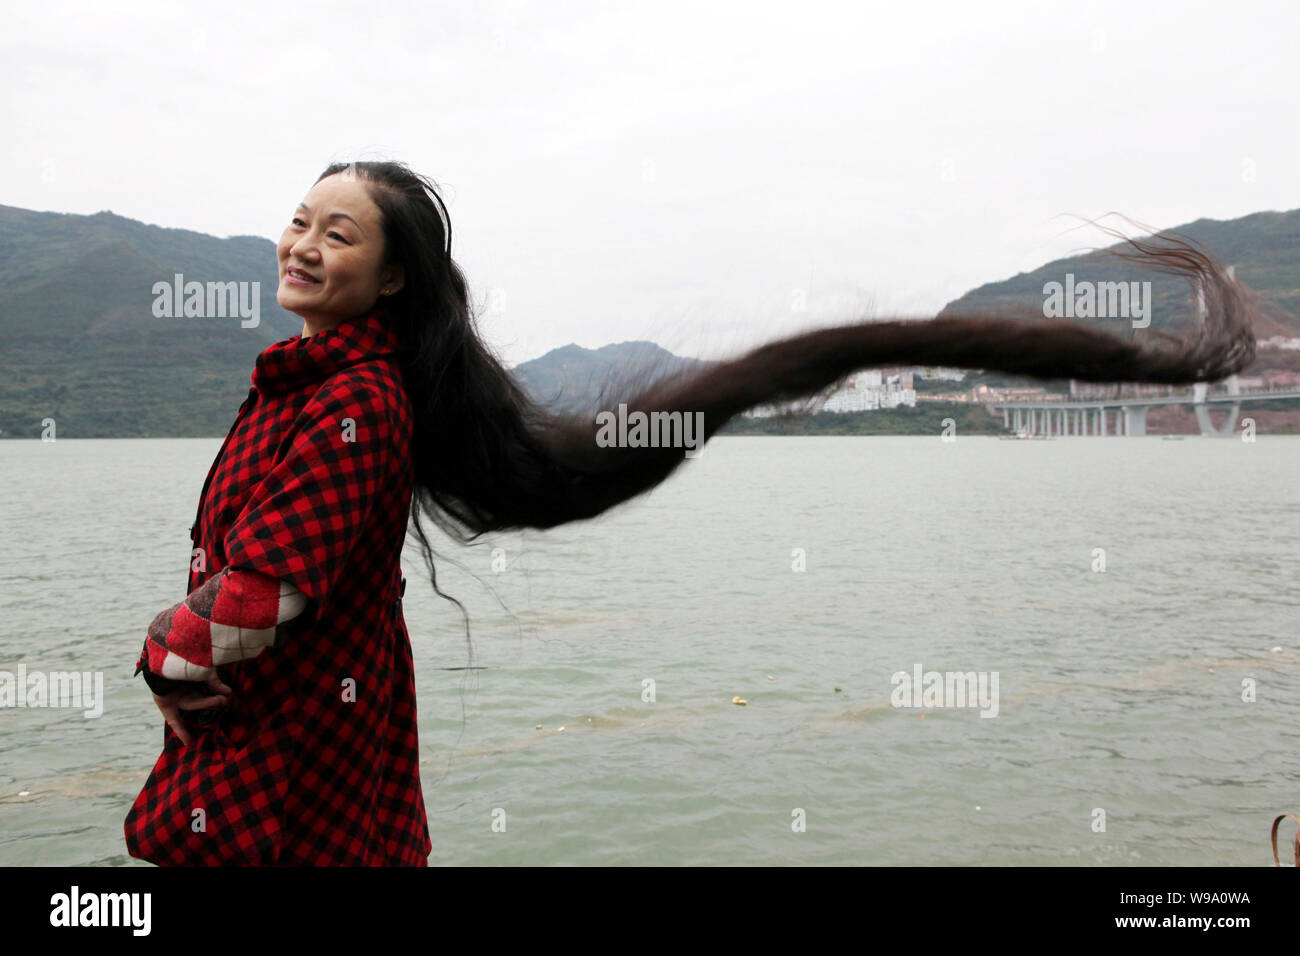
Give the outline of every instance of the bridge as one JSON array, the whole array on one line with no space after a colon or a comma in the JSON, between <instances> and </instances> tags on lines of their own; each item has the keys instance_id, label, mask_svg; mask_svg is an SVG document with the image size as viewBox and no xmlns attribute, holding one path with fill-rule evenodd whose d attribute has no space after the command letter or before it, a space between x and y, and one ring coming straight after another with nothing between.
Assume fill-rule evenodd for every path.
<instances>
[{"instance_id":1,"label":"bridge","mask_svg":"<svg viewBox=\"0 0 1300 956\"><path fill-rule=\"evenodd\" d=\"M1205 383L1197 383L1187 394L1106 398L1068 398L986 402L986 406L1003 414L1004 427L1016 433L1034 436L1146 436L1146 416L1151 407L1165 405L1192 405L1203 436L1230 436L1234 433L1242 406L1252 402L1300 398L1300 388L1241 390L1235 375L1224 381L1226 392L1210 394ZM1226 409L1227 414L1220 425L1214 426L1209 413L1212 407Z\"/></svg>"}]
</instances>

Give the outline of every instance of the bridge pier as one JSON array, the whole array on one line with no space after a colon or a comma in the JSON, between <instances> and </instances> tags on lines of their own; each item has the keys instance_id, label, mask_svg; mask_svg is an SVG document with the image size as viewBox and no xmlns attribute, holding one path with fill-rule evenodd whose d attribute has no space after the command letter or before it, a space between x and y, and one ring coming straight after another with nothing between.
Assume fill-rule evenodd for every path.
<instances>
[{"instance_id":1,"label":"bridge pier","mask_svg":"<svg viewBox=\"0 0 1300 956\"><path fill-rule=\"evenodd\" d=\"M1234 434L1241 407L1239 402L1231 404L1221 426L1216 427L1210 419L1208 406L1205 402L1208 387L1206 383L1196 383L1193 387L1194 412L1203 437L1230 437ZM1233 375L1226 380L1229 395L1240 395L1238 376Z\"/></svg>"},{"instance_id":2,"label":"bridge pier","mask_svg":"<svg viewBox=\"0 0 1300 956\"><path fill-rule=\"evenodd\" d=\"M1146 436L1146 422L1148 406L1129 406L1124 408L1124 419L1125 433L1131 436Z\"/></svg>"}]
</instances>

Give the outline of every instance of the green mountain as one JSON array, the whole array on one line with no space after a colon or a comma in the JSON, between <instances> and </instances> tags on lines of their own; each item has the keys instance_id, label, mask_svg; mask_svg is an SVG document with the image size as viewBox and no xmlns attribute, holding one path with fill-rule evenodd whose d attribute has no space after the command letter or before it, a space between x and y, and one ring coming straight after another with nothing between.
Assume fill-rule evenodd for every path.
<instances>
[{"instance_id":1,"label":"green mountain","mask_svg":"<svg viewBox=\"0 0 1300 956\"><path fill-rule=\"evenodd\" d=\"M631 341L606 346L593 350L572 344L553 350L538 358L518 365L512 370L529 394L538 402L556 410L575 412L583 412L615 408L618 400L629 395L633 386L642 387L664 376L704 364L701 360L679 357L653 343L645 341ZM608 392L612 387L613 395L602 395L602 389Z\"/></svg>"},{"instance_id":2,"label":"green mountain","mask_svg":"<svg viewBox=\"0 0 1300 956\"><path fill-rule=\"evenodd\" d=\"M59 437L219 437L225 434L247 392L255 357L270 344L301 332L301 320L276 305L277 269L274 242L251 236L219 238L191 231L149 225L106 212L88 216L38 212L0 205L0 437L40 437L43 419L53 418ZM1276 304L1256 334L1300 337L1300 209L1285 213L1260 213L1227 222L1200 220L1179 229L1236 266L1237 275ZM569 344L514 369L529 392L542 403L569 410L602 408L628 392L617 384L639 384L696 364L648 342L625 342L592 350ZM1153 280L1153 327L1184 328L1193 313L1184 283L1137 272L1093 254L1049 263L1040 269L973 290L945 308L944 313L996 310L1042 303L1044 284L1073 272L1077 279L1111 280L1138 278ZM241 283L250 307L256 282L257 325L232 314L216 318L159 315L157 284L172 286L178 273L185 283Z\"/></svg>"},{"instance_id":3,"label":"green mountain","mask_svg":"<svg viewBox=\"0 0 1300 956\"><path fill-rule=\"evenodd\" d=\"M1201 219L1173 230L1204 246L1235 271L1235 276L1269 300L1255 330L1258 340L1275 336L1300 337L1300 225L1300 209L1287 212L1263 212L1228 221ZM1132 266L1100 251L1049 262L1034 271L980 286L948 304L939 315L1004 312L1029 305L1035 309L1044 302L1047 283L1064 283L1067 274L1073 275L1075 283L1151 281L1151 327L1177 333L1189 329L1195 318L1195 306L1187 281ZM1118 329L1131 324L1112 318L1095 318L1098 323Z\"/></svg>"},{"instance_id":4,"label":"green mountain","mask_svg":"<svg viewBox=\"0 0 1300 956\"><path fill-rule=\"evenodd\" d=\"M224 435L248 389L255 358L267 346L301 331L301 320L280 308L275 300L278 272L273 243L258 237L217 238L192 231L151 226L106 212L88 216L42 213L0 205L0 427L6 436L39 437L43 418L54 418L58 437L163 437ZM174 284L177 272L188 282L243 282L250 307L256 281L258 325L246 328L241 318L156 317L154 284Z\"/></svg>"}]
</instances>

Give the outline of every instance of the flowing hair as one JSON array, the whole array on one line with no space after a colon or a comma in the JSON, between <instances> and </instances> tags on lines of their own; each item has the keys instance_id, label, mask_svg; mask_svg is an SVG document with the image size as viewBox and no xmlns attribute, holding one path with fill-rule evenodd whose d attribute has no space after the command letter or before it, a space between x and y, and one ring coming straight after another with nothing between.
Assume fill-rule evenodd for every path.
<instances>
[{"instance_id":1,"label":"flowing hair","mask_svg":"<svg viewBox=\"0 0 1300 956\"><path fill-rule=\"evenodd\" d=\"M596 416L561 412L533 401L480 337L463 273L452 258L450 216L433 182L398 161L330 164L317 180L339 173L363 181L381 214L386 263L401 264L405 283L388 301L403 348L403 375L414 412L414 481L412 521L436 593L466 609L438 588L433 550L422 523L422 515L464 544L492 531L547 528L595 516L661 483L684 459L682 447L606 447L598 442ZM802 333L758 347L736 358L659 375L629 368L606 383L605 398L627 404L627 412L703 413L703 443L740 412L761 405L803 399L822 393L856 370L885 365L939 366L1004 372L1037 379L1180 384L1221 380L1252 363L1256 351L1252 324L1257 308L1254 294L1230 276L1220 262L1188 239L1166 232L1136 241L1106 229L1128 246L1112 254L1139 265L1188 280L1204 302L1197 327L1185 339L1153 330L1130 340L1095 327L1062 320L1043 321L1041 311L982 315L952 315L926 320L864 321Z\"/></svg>"}]
</instances>

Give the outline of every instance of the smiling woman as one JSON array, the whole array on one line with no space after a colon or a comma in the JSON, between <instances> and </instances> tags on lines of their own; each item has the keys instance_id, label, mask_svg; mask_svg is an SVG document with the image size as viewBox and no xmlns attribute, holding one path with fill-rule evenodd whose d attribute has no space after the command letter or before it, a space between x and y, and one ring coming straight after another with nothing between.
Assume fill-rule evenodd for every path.
<instances>
[{"instance_id":1,"label":"smiling woman","mask_svg":"<svg viewBox=\"0 0 1300 956\"><path fill-rule=\"evenodd\" d=\"M385 247L379 209L356 181L340 175L319 180L299 206L277 245L280 281L277 300L283 308L304 318L304 337L337 325L343 318L359 315L381 295L392 295L402 287L402 265L384 261Z\"/></svg>"},{"instance_id":2,"label":"smiling woman","mask_svg":"<svg viewBox=\"0 0 1300 956\"><path fill-rule=\"evenodd\" d=\"M410 519L438 594L436 571L422 516L466 543L491 530L550 527L595 516L659 484L687 457L685 445L601 441L601 415L561 416L534 404L479 337L462 272L451 257L451 222L433 183L398 163L331 164L300 203L279 242L279 304L303 318L303 333L267 348L257 360L250 391L200 493L188 598L155 618L138 663L165 717L163 752L125 821L131 855L164 864L425 864L431 850L420 783L412 655L400 604L404 585L398 560ZM811 332L763 346L739 358L664 378L627 369L619 413L675 415L700 423L691 451L746 408L816 394L855 370L888 364L964 367L1087 381L1210 382L1238 371L1254 357L1251 298L1212 257L1174 236L1130 242L1129 259L1192 279L1206 302L1201 328L1185 342L1165 335L1128 340L1083 325L982 317L860 323Z\"/></svg>"}]
</instances>

